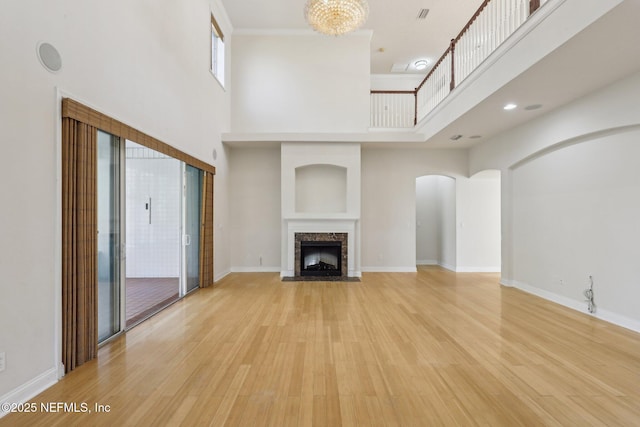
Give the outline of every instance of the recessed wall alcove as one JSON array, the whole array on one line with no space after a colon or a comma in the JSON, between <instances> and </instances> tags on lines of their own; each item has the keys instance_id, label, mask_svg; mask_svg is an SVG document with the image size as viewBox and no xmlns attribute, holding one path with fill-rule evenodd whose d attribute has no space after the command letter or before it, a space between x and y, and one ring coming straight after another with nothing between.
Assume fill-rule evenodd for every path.
<instances>
[{"instance_id":1,"label":"recessed wall alcove","mask_svg":"<svg viewBox=\"0 0 640 427\"><path fill-rule=\"evenodd\" d=\"M324 164L314 164L299 167L295 169L295 211L298 213L314 213L318 214L327 213L346 213L347 209L347 167Z\"/></svg>"}]
</instances>

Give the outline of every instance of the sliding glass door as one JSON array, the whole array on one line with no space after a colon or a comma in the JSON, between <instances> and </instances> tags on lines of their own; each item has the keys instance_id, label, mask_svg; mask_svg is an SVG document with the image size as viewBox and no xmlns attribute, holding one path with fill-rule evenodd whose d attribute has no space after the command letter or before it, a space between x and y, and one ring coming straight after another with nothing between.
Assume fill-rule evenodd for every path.
<instances>
[{"instance_id":1,"label":"sliding glass door","mask_svg":"<svg viewBox=\"0 0 640 427\"><path fill-rule=\"evenodd\" d=\"M202 204L202 188L203 172L199 169L183 163L184 167L183 180L184 183L183 188L183 243L182 272L183 282L182 293L185 294L199 287L200 281L200 247Z\"/></svg>"},{"instance_id":2,"label":"sliding glass door","mask_svg":"<svg viewBox=\"0 0 640 427\"><path fill-rule=\"evenodd\" d=\"M159 282L177 299L198 287L213 283L213 187L214 167L167 144L69 98L63 98L61 105L61 144L60 148L61 194L61 344L62 361L67 372L96 357L98 346L131 326L126 311L130 308L125 287L129 277L153 285L153 291L159 291ZM137 168L141 183L154 181L147 189L139 188L129 201L129 163ZM127 139L138 139L144 144L125 146ZM151 315L156 306L150 312L138 314L138 319ZM137 235L128 241L127 231ZM185 162L198 168L187 167Z\"/></svg>"},{"instance_id":3,"label":"sliding glass door","mask_svg":"<svg viewBox=\"0 0 640 427\"><path fill-rule=\"evenodd\" d=\"M121 221L120 184L121 162L120 139L106 132L98 131L97 142L97 223L98 233L97 237L98 297L98 342L102 342L117 333L121 330L120 308L121 282Z\"/></svg>"},{"instance_id":4,"label":"sliding glass door","mask_svg":"<svg viewBox=\"0 0 640 427\"><path fill-rule=\"evenodd\" d=\"M132 327L200 286L200 265L203 171L176 159L130 141L125 141L105 132L98 131L97 169L98 251L98 333L100 342L127 328Z\"/></svg>"},{"instance_id":5,"label":"sliding glass door","mask_svg":"<svg viewBox=\"0 0 640 427\"><path fill-rule=\"evenodd\" d=\"M126 237L127 251L126 274L126 328L131 327L179 299L180 295L181 261L182 248L181 243L181 180L182 165L180 161L134 142L126 140Z\"/></svg>"}]
</instances>

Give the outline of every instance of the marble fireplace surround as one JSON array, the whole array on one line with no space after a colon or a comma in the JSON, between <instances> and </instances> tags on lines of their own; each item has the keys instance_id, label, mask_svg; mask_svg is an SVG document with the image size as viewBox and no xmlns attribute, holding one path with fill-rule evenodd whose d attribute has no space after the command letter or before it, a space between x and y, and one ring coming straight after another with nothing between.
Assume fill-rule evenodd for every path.
<instances>
[{"instance_id":1,"label":"marble fireplace surround","mask_svg":"<svg viewBox=\"0 0 640 427\"><path fill-rule=\"evenodd\" d=\"M305 240L309 240L320 239L322 235L329 236L337 236L332 238L333 240L340 239L344 239L342 247L343 255L341 268L343 275L334 277L345 279L348 277L360 277L361 273L356 266L356 237L357 219L328 219L324 218L315 220L297 219L285 219L286 240L283 244L284 269L281 272L281 277L300 278L300 268L299 259L296 264L296 254L300 255L299 240L296 245L296 236L300 237L305 236L311 236L314 238Z\"/></svg>"},{"instance_id":2,"label":"marble fireplace surround","mask_svg":"<svg viewBox=\"0 0 640 427\"><path fill-rule=\"evenodd\" d=\"M348 277L348 233L294 233L294 277L301 277L301 242L341 242L341 273L340 277L344 278Z\"/></svg>"}]
</instances>

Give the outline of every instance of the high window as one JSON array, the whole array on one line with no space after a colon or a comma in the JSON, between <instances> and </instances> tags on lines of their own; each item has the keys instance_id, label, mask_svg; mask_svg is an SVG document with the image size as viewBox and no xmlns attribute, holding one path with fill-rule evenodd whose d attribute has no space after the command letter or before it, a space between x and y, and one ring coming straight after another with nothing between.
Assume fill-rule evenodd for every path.
<instances>
[{"instance_id":1,"label":"high window","mask_svg":"<svg viewBox=\"0 0 640 427\"><path fill-rule=\"evenodd\" d=\"M225 56L224 37L222 32L212 14L211 17L211 70L213 74L223 87L225 83L224 68L225 70Z\"/></svg>"}]
</instances>

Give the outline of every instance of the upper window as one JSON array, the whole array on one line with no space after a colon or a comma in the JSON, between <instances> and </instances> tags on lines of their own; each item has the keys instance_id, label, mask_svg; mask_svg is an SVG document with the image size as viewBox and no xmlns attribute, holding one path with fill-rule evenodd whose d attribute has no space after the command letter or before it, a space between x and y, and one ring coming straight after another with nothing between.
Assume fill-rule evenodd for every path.
<instances>
[{"instance_id":1,"label":"upper window","mask_svg":"<svg viewBox=\"0 0 640 427\"><path fill-rule=\"evenodd\" d=\"M211 71L224 88L225 83L224 79L225 61L224 36L219 26L211 14Z\"/></svg>"}]
</instances>

